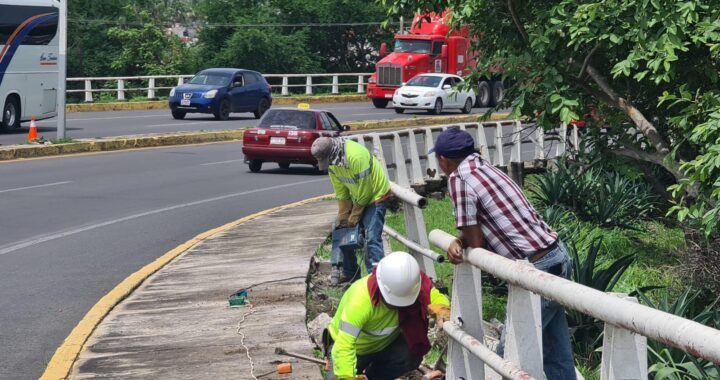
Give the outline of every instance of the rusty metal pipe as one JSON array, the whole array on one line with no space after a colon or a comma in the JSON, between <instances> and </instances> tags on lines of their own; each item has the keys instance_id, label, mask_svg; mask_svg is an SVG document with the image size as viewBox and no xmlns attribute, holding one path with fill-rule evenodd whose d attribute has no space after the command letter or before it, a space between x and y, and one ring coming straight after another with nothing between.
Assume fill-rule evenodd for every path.
<instances>
[{"instance_id":1,"label":"rusty metal pipe","mask_svg":"<svg viewBox=\"0 0 720 380\"><path fill-rule=\"evenodd\" d=\"M404 202L418 207L422 209L427 207L427 198L421 196L409 189L407 189L391 181L390 182L390 188L394 195Z\"/></svg>"},{"instance_id":2,"label":"rusty metal pipe","mask_svg":"<svg viewBox=\"0 0 720 380\"><path fill-rule=\"evenodd\" d=\"M445 258L441 255L435 252L428 248L424 247L404 236L392 228L384 224L383 230L384 232L404 245L412 250L421 254L431 259L436 262L440 263L444 262Z\"/></svg>"},{"instance_id":3,"label":"rusty metal pipe","mask_svg":"<svg viewBox=\"0 0 720 380\"><path fill-rule=\"evenodd\" d=\"M475 249L465 252L465 260L475 266L511 284L531 291L568 307L616 326L682 350L696 357L720 364L720 331L690 320L639 304L634 303L547 273L483 249ZM429 235L429 241L445 251L455 237L441 230L433 230Z\"/></svg>"}]
</instances>

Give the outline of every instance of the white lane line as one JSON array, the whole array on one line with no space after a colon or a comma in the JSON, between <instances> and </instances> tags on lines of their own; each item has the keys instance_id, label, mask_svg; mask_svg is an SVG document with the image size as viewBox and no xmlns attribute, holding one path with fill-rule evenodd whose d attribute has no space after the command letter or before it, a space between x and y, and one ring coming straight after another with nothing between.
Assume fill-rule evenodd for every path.
<instances>
[{"instance_id":1,"label":"white lane line","mask_svg":"<svg viewBox=\"0 0 720 380\"><path fill-rule=\"evenodd\" d=\"M0 190L0 193L4 193L32 189L48 187L55 186L72 183L72 181L61 181L63 182L58 182L39 185L30 186L17 188L13 188L4 190Z\"/></svg>"},{"instance_id":2,"label":"white lane line","mask_svg":"<svg viewBox=\"0 0 720 380\"><path fill-rule=\"evenodd\" d=\"M164 213L170 211L223 200L267 191L298 186L299 185L327 181L326 178L297 182L289 184L279 185L258 189L235 193L220 196L192 202L184 203L131 215L124 217L103 222L84 226L67 231L20 241L0 249L0 256L22 249L32 246L85 232L112 225L144 217Z\"/></svg>"},{"instance_id":3,"label":"white lane line","mask_svg":"<svg viewBox=\"0 0 720 380\"><path fill-rule=\"evenodd\" d=\"M199 165L201 166L205 166L221 164L227 163L242 162L245 160L243 159L238 159L234 160L231 160L215 162L205 163Z\"/></svg>"},{"instance_id":4,"label":"white lane line","mask_svg":"<svg viewBox=\"0 0 720 380\"><path fill-rule=\"evenodd\" d=\"M136 116L109 117L93 118L68 119L65 121L90 121L105 120L128 119L133 119L157 117L164 117L170 119L170 114L150 114L152 115ZM45 120L36 122L39 124L56 123L58 120Z\"/></svg>"}]
</instances>

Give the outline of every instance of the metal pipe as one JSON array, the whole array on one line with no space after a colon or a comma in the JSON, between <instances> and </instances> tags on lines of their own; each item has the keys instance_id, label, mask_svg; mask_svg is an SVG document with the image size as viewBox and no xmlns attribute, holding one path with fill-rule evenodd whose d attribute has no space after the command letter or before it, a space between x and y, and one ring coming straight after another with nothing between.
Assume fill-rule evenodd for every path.
<instances>
[{"instance_id":1,"label":"metal pipe","mask_svg":"<svg viewBox=\"0 0 720 380\"><path fill-rule=\"evenodd\" d=\"M423 247L415 242L404 236L392 228L387 225L384 225L383 230L384 232L404 245L412 250L421 254L439 263L444 263L445 257L435 252L428 248Z\"/></svg>"},{"instance_id":2,"label":"metal pipe","mask_svg":"<svg viewBox=\"0 0 720 380\"><path fill-rule=\"evenodd\" d=\"M421 196L409 189L407 189L391 181L390 182L390 188L394 195L404 202L423 209L427 206L427 198Z\"/></svg>"},{"instance_id":3,"label":"metal pipe","mask_svg":"<svg viewBox=\"0 0 720 380\"><path fill-rule=\"evenodd\" d=\"M509 283L531 291L565 306L629 331L640 334L664 344L680 349L696 357L720 364L720 331L690 320L642 305L634 303L547 273L483 249L471 249L465 253L465 259L473 265ZM430 242L441 248L446 250L455 237L441 230L433 230L429 235Z\"/></svg>"},{"instance_id":4,"label":"metal pipe","mask_svg":"<svg viewBox=\"0 0 720 380\"><path fill-rule=\"evenodd\" d=\"M443 329L448 336L460 344L474 355L504 378L520 380L535 380L533 376L518 368L511 362L507 361L485 346L484 344L468 334L454 322L448 321L443 324Z\"/></svg>"}]
</instances>

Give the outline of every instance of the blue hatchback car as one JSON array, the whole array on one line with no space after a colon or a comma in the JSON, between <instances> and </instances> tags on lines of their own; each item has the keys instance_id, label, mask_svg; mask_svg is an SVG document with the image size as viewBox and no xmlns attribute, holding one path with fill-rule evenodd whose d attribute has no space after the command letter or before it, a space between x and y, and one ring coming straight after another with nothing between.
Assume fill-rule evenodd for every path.
<instances>
[{"instance_id":1,"label":"blue hatchback car","mask_svg":"<svg viewBox=\"0 0 720 380\"><path fill-rule=\"evenodd\" d=\"M250 112L254 113L255 118L260 118L272 104L271 87L260 73L250 70L226 68L215 68L204 70L195 75L190 81L174 88L170 91L169 104L174 119L183 119L187 113L212 113L217 120L228 120L230 113Z\"/></svg>"}]
</instances>

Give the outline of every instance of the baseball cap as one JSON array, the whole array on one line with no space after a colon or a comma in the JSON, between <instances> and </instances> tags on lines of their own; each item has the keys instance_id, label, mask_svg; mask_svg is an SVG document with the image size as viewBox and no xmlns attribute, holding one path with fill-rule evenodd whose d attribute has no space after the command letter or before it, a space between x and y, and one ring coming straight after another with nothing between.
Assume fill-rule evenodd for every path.
<instances>
[{"instance_id":1,"label":"baseball cap","mask_svg":"<svg viewBox=\"0 0 720 380\"><path fill-rule=\"evenodd\" d=\"M465 131L457 128L449 128L441 133L437 138L434 147L427 153L430 154L434 153L452 159L464 158L475 151L475 142L471 135Z\"/></svg>"},{"instance_id":2,"label":"baseball cap","mask_svg":"<svg viewBox=\"0 0 720 380\"><path fill-rule=\"evenodd\" d=\"M328 169L329 165L330 156L332 149L332 139L327 137L318 137L313 143L311 147L311 154L315 157L318 162L318 169L323 171Z\"/></svg>"}]
</instances>

